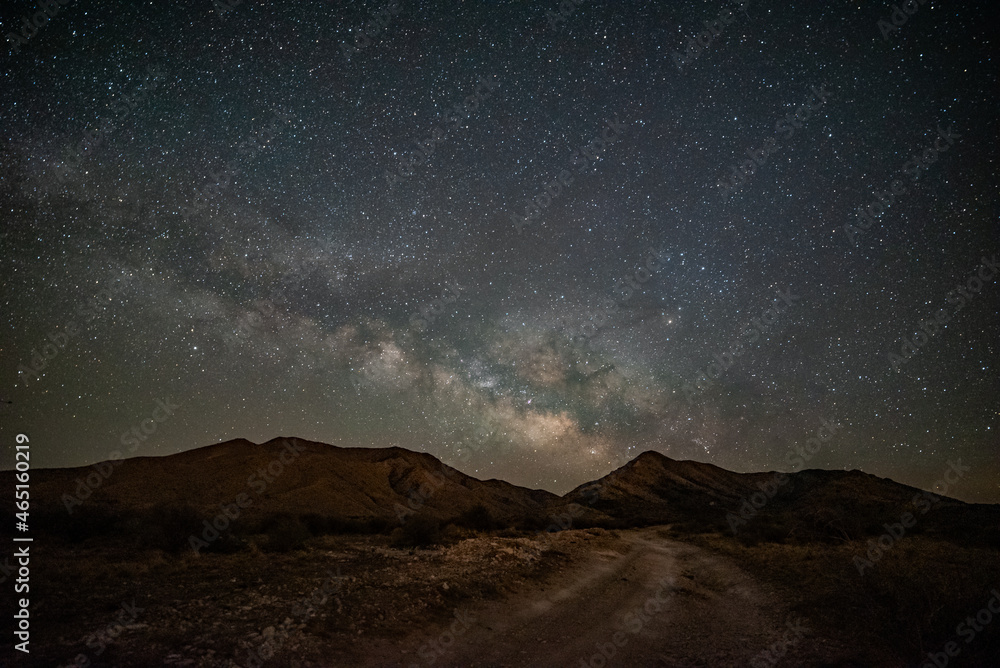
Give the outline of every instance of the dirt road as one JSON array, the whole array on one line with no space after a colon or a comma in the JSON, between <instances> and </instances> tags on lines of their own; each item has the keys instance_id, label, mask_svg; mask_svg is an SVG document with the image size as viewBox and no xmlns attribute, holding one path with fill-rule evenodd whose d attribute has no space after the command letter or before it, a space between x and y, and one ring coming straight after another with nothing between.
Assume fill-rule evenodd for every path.
<instances>
[{"instance_id":1,"label":"dirt road","mask_svg":"<svg viewBox=\"0 0 1000 668\"><path fill-rule=\"evenodd\" d=\"M752 579L734 563L693 546L665 538L656 530L622 532L619 540L583 550L572 566L552 575L544 587L518 593L504 600L459 610L450 624L412 636L407 642L402 659L388 663L384 654L373 665L397 665L405 668L453 666L490 668L531 666L583 668L630 667L678 668L682 667L848 665L832 658L851 655L848 647L817 636L808 627L808 621L788 612L789 605L765 584Z\"/></svg>"}]
</instances>

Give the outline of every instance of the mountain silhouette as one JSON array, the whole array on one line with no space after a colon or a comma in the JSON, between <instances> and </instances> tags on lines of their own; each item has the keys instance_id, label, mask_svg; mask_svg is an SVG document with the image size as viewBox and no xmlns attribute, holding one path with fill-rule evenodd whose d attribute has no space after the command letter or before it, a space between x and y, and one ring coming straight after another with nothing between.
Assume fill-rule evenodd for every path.
<instances>
[{"instance_id":1,"label":"mountain silhouette","mask_svg":"<svg viewBox=\"0 0 1000 668\"><path fill-rule=\"evenodd\" d=\"M43 508L64 507L72 513L84 508L130 511L184 505L209 516L242 497L256 516L317 514L347 520L401 523L415 514L446 522L482 506L499 525L545 528L555 519L557 528L599 526L610 528L674 524L690 530L733 532L766 528L779 537L824 537L832 539L876 535L909 512L919 520L916 531L992 541L1000 529L1000 505L969 504L862 472L811 469L792 473L736 473L708 463L676 460L649 450L602 478L583 484L561 496L496 480L479 480L447 465L431 455L398 447L380 448L341 447L295 438L276 438L259 445L241 438L162 457L139 457L82 467L32 470L32 500ZM3 494L10 494L14 484L5 484Z\"/></svg>"}]
</instances>

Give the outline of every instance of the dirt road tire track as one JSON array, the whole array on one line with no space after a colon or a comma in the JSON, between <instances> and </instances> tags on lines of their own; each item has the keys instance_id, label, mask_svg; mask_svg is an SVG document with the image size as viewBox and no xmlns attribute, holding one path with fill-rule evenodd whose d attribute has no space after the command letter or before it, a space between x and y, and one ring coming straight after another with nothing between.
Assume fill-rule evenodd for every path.
<instances>
[{"instance_id":1,"label":"dirt road tire track","mask_svg":"<svg viewBox=\"0 0 1000 668\"><path fill-rule=\"evenodd\" d=\"M372 666L492 668L536 667L599 668L625 667L674 668L746 666L775 644L779 651L791 639L775 666L852 666L838 657L851 656L847 643L800 631L808 622L789 612L790 606L772 588L756 580L731 561L694 546L663 537L657 529L624 532L612 549L599 548L584 552L571 566L550 576L545 587L522 590L503 600L480 604L468 610L474 622L451 642L447 626L414 635L401 648L406 658L394 662L373 656ZM427 641L438 640L436 651L428 651Z\"/></svg>"}]
</instances>

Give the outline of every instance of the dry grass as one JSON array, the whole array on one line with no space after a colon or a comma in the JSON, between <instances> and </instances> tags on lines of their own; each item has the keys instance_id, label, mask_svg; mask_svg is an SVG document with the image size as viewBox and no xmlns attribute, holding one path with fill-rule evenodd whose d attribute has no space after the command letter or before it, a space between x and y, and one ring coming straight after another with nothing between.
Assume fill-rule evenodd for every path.
<instances>
[{"instance_id":1,"label":"dry grass","mask_svg":"<svg viewBox=\"0 0 1000 668\"><path fill-rule=\"evenodd\" d=\"M962 547L946 541L920 536L907 537L887 551L862 577L853 558L866 555L867 545L857 540L838 545L761 543L749 546L722 534L685 535L684 539L735 559L749 571L773 583L798 602L795 611L811 619L817 627L843 629L857 638L861 647L870 648L868 659L877 664L901 660L918 661L955 638L955 625L982 608L990 597L989 590L1000 582L1000 561L996 550ZM1000 628L981 633L974 643L962 648L962 665L990 665L991 657L1000 656Z\"/></svg>"},{"instance_id":2,"label":"dry grass","mask_svg":"<svg viewBox=\"0 0 1000 668\"><path fill-rule=\"evenodd\" d=\"M261 643L263 631L294 617L293 606L338 571L345 577L336 593L309 618L294 618L297 626L283 653L267 664L282 667L292 655L333 660L340 666L358 663L351 653L358 637L396 639L429 623L448 621L456 609L480 600L499 598L529 580L544 579L569 559L559 548L561 538L542 546L534 535L503 537L449 525L440 544L426 549L415 547L395 548L387 535L326 535L307 538L299 548L288 552L266 550L272 534L247 534L247 549L231 554L195 554L189 550L177 554L151 549L137 550L131 539L92 539L80 542L48 539L44 552L33 563L33 602L37 602L34 665L64 665L81 652L97 658L86 646L87 638L113 621L124 600L143 608L133 628L123 632L100 658L110 666L162 665L165 657L175 653L206 666L226 665L226 656L244 662L248 651ZM337 657L323 654L330 647L339 648Z\"/></svg>"}]
</instances>

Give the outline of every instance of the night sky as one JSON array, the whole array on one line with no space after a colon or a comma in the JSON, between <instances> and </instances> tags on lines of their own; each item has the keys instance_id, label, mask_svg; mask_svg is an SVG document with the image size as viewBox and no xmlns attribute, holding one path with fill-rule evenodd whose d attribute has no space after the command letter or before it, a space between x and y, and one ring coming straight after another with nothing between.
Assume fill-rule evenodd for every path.
<instances>
[{"instance_id":1,"label":"night sky","mask_svg":"<svg viewBox=\"0 0 1000 668\"><path fill-rule=\"evenodd\" d=\"M34 468L84 465L116 456L162 456L236 437L261 442L282 434L341 445L400 446L428 452L470 474L563 493L651 449L736 470L858 469L929 489L958 458L971 471L947 493L966 500L1000 502L1000 398L997 11L988 3L937 2L884 3L583 2L297 2L258 0L106 3L72 0L29 29L35 3L5 2L0 124L2 291L0 390L5 469L13 467L13 434L30 434ZM795 454L825 421L836 432L806 459Z\"/></svg>"}]
</instances>

